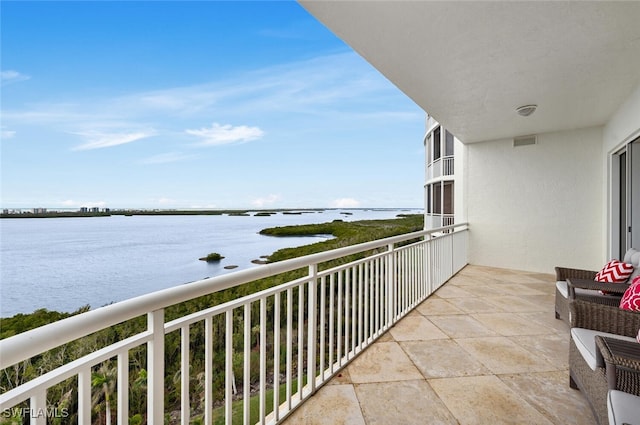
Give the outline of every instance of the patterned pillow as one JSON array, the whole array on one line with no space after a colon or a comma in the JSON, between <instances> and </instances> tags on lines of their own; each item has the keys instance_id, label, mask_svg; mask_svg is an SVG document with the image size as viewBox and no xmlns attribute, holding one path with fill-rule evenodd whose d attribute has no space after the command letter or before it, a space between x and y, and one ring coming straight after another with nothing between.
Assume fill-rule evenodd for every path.
<instances>
[{"instance_id":1,"label":"patterned pillow","mask_svg":"<svg viewBox=\"0 0 640 425\"><path fill-rule=\"evenodd\" d=\"M597 273L595 277L595 281L603 282L618 283L622 283L626 282L631 275L633 273L634 269L633 265L625 263L621 261L617 260L611 260L605 265L601 271Z\"/></svg>"},{"instance_id":2,"label":"patterned pillow","mask_svg":"<svg viewBox=\"0 0 640 425\"><path fill-rule=\"evenodd\" d=\"M632 282L630 287L626 290L620 302L620 308L625 310L636 311L640 311L640 276L637 276ZM639 333L639 339L640 337L640 331Z\"/></svg>"}]
</instances>

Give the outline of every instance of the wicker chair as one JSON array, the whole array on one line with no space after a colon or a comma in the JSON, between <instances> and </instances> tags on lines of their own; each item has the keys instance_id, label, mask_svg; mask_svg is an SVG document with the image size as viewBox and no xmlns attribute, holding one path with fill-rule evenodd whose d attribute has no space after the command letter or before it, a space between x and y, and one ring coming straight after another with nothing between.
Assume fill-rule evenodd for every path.
<instances>
[{"instance_id":1,"label":"wicker chair","mask_svg":"<svg viewBox=\"0 0 640 425\"><path fill-rule=\"evenodd\" d=\"M555 315L556 319L562 319L569 323L569 302L574 299L578 299L607 305L618 306L622 295L630 284L627 283L622 286L615 286L622 284L615 283L595 282L596 271L560 267L556 267ZM627 252L623 258L624 262L634 265L635 269L628 281L629 283L635 276L640 274L640 252L631 247ZM599 292L604 291L608 293L606 296Z\"/></svg>"},{"instance_id":2,"label":"wicker chair","mask_svg":"<svg viewBox=\"0 0 640 425\"><path fill-rule=\"evenodd\" d=\"M623 310L617 307L575 299L569 305L572 325L569 355L570 386L583 392L590 405L598 424L603 425L608 424L607 397L609 390L618 390L635 395L640 395L640 345L635 339L640 327L640 313ZM615 341L615 350L611 347Z\"/></svg>"},{"instance_id":3,"label":"wicker chair","mask_svg":"<svg viewBox=\"0 0 640 425\"><path fill-rule=\"evenodd\" d=\"M557 280L555 298L555 315L556 319L561 319L569 323L569 305L571 301L576 299L596 303L619 307L620 299L629 285L628 283L621 284L617 283L598 282L593 280L597 272L592 272L584 270L561 268L556 266L556 274ZM600 291L607 291L607 295L602 294ZM591 276L589 277L579 277L581 276Z\"/></svg>"}]
</instances>

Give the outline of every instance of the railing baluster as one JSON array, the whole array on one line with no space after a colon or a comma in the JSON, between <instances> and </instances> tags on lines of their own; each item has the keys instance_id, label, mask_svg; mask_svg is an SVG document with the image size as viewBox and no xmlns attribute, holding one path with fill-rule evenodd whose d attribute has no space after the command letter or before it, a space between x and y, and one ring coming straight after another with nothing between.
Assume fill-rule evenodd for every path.
<instances>
[{"instance_id":1,"label":"railing baluster","mask_svg":"<svg viewBox=\"0 0 640 425\"><path fill-rule=\"evenodd\" d=\"M297 341L298 351L298 363L297 368L298 386L297 384L298 392L298 398L301 403L303 396L304 360L304 305L304 284L301 284L298 288L298 319L297 323L298 335Z\"/></svg>"},{"instance_id":2,"label":"railing baluster","mask_svg":"<svg viewBox=\"0 0 640 425\"><path fill-rule=\"evenodd\" d=\"M380 331L380 315L381 305L380 290L381 272L380 263L381 259L377 257L374 261L375 287L374 312L374 335L378 335Z\"/></svg>"},{"instance_id":3,"label":"railing baluster","mask_svg":"<svg viewBox=\"0 0 640 425\"><path fill-rule=\"evenodd\" d=\"M419 295L417 287L416 270L416 248L412 247L409 252L410 261L409 268L410 277L411 285L411 297L412 299L410 304L412 307L416 306L419 298Z\"/></svg>"},{"instance_id":4,"label":"railing baluster","mask_svg":"<svg viewBox=\"0 0 640 425\"><path fill-rule=\"evenodd\" d=\"M328 353L329 359L328 361L330 374L333 374L334 370L334 352L335 346L334 331L335 333L334 325L335 319L334 321L335 307L334 305L335 301L335 273L331 273L329 281L329 342Z\"/></svg>"},{"instance_id":5,"label":"railing baluster","mask_svg":"<svg viewBox=\"0 0 640 425\"><path fill-rule=\"evenodd\" d=\"M399 295L399 299L397 317L401 317L402 313L406 307L407 299L407 292L406 255L406 250L398 251L398 283L399 287L398 291Z\"/></svg>"},{"instance_id":6,"label":"railing baluster","mask_svg":"<svg viewBox=\"0 0 640 425\"><path fill-rule=\"evenodd\" d=\"M231 425L232 421L233 382L234 381L233 368L233 310L228 310L225 314L225 394L224 398L225 408L225 425ZM187 421L184 425L188 425Z\"/></svg>"},{"instance_id":7,"label":"railing baluster","mask_svg":"<svg viewBox=\"0 0 640 425\"><path fill-rule=\"evenodd\" d=\"M259 370L260 375L259 380L259 424L265 424L266 408L266 341L267 327L266 323L267 319L266 306L266 298L260 298L260 323L259 332L260 342L259 353L260 357Z\"/></svg>"},{"instance_id":8,"label":"railing baluster","mask_svg":"<svg viewBox=\"0 0 640 425\"><path fill-rule=\"evenodd\" d=\"M346 360L349 360L350 356L350 316L350 288L349 269L344 269L344 288L345 290L344 303L344 355Z\"/></svg>"},{"instance_id":9,"label":"railing baluster","mask_svg":"<svg viewBox=\"0 0 640 425\"><path fill-rule=\"evenodd\" d=\"M287 320L286 343L286 390L287 410L292 410L292 373L293 329L293 317L292 319L293 311L293 293L291 287L287 291Z\"/></svg>"},{"instance_id":10,"label":"railing baluster","mask_svg":"<svg viewBox=\"0 0 640 425\"><path fill-rule=\"evenodd\" d=\"M129 352L127 350L118 354L117 359L117 423L120 425L128 425L129 421Z\"/></svg>"},{"instance_id":11,"label":"railing baluster","mask_svg":"<svg viewBox=\"0 0 640 425\"><path fill-rule=\"evenodd\" d=\"M91 412L92 408L91 397L91 368L88 366L81 369L78 374L78 424L91 424Z\"/></svg>"},{"instance_id":12,"label":"railing baluster","mask_svg":"<svg viewBox=\"0 0 640 425\"><path fill-rule=\"evenodd\" d=\"M251 332L251 303L247 302L244 306L244 359L243 366L244 364L243 375L243 425L249 425L250 421L250 374Z\"/></svg>"},{"instance_id":13,"label":"railing baluster","mask_svg":"<svg viewBox=\"0 0 640 425\"><path fill-rule=\"evenodd\" d=\"M46 400L46 390L41 390L43 391L39 391L30 398L30 408L29 412L30 420L30 425L46 425L46 421L47 417L44 413L47 409ZM89 409L89 418L90 416L90 407Z\"/></svg>"},{"instance_id":14,"label":"railing baluster","mask_svg":"<svg viewBox=\"0 0 640 425\"><path fill-rule=\"evenodd\" d=\"M343 297L343 278L342 271L337 271L338 281L338 298L336 310L337 312L337 319L336 354L336 359L338 363L338 367L341 367L343 364L342 357L343 335L343 318L345 315L345 310L342 303Z\"/></svg>"},{"instance_id":15,"label":"railing baluster","mask_svg":"<svg viewBox=\"0 0 640 425\"><path fill-rule=\"evenodd\" d=\"M213 405L212 385L213 383L213 320L212 316L208 316L205 320L205 373L204 377L205 381L205 391L204 420L206 425L211 425L213 421L212 413Z\"/></svg>"},{"instance_id":16,"label":"railing baluster","mask_svg":"<svg viewBox=\"0 0 640 425\"><path fill-rule=\"evenodd\" d=\"M349 272L351 283L351 337L351 342L350 351L353 358L355 354L357 335L357 302L358 296L357 287L357 283L356 270L354 265L349 268Z\"/></svg>"},{"instance_id":17,"label":"railing baluster","mask_svg":"<svg viewBox=\"0 0 640 425\"><path fill-rule=\"evenodd\" d=\"M164 318L164 309L161 309L148 313L148 329L152 334L152 338L148 345L148 374L147 391L148 395L147 418L148 423L164 423Z\"/></svg>"},{"instance_id":18,"label":"railing baluster","mask_svg":"<svg viewBox=\"0 0 640 425\"><path fill-rule=\"evenodd\" d=\"M320 370L319 368L320 381L324 383L325 377L325 344L326 308L326 300L327 296L326 289L326 277L322 276L320 280L320 303L319 316L320 320L319 329L320 334L319 339L319 362Z\"/></svg>"},{"instance_id":19,"label":"railing baluster","mask_svg":"<svg viewBox=\"0 0 640 425\"><path fill-rule=\"evenodd\" d=\"M190 417L190 397L189 393L190 385L190 375L189 371L190 361L190 353L189 349L190 337L190 330L189 325L181 326L181 425L189 425Z\"/></svg>"},{"instance_id":20,"label":"railing baluster","mask_svg":"<svg viewBox=\"0 0 640 425\"><path fill-rule=\"evenodd\" d=\"M394 299L395 273L394 248L393 244L388 244L387 269L387 283L386 281L387 289L387 304L386 319L386 328L391 327L394 319L395 304Z\"/></svg>"},{"instance_id":21,"label":"railing baluster","mask_svg":"<svg viewBox=\"0 0 640 425\"><path fill-rule=\"evenodd\" d=\"M358 286L358 334L357 343L358 351L362 350L362 345L364 340L363 333L364 311L363 295L364 290L363 275L363 271L362 264L358 264L357 269L354 268L354 274L357 270L358 278L357 276Z\"/></svg>"},{"instance_id":22,"label":"railing baluster","mask_svg":"<svg viewBox=\"0 0 640 425\"><path fill-rule=\"evenodd\" d=\"M274 419L277 423L280 417L280 370L280 346L281 330L280 307L281 299L280 292L277 292L274 296L274 314L273 349L274 355L273 362L274 360L273 381L273 411Z\"/></svg>"},{"instance_id":23,"label":"railing baluster","mask_svg":"<svg viewBox=\"0 0 640 425\"><path fill-rule=\"evenodd\" d=\"M309 386L310 394L315 393L316 387L316 358L317 336L316 328L317 318L317 265L312 263L309 267L308 300L308 311L307 322L308 326L307 335L308 340L307 345L307 385Z\"/></svg>"}]
</instances>

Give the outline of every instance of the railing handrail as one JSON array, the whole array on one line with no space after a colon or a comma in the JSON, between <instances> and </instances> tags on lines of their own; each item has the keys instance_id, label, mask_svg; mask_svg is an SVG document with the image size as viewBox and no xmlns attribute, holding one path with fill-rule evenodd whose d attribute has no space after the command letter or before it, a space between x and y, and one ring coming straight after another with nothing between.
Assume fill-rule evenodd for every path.
<instances>
[{"instance_id":1,"label":"railing handrail","mask_svg":"<svg viewBox=\"0 0 640 425\"><path fill-rule=\"evenodd\" d=\"M467 226L467 222L454 225L419 231L327 251L272 263L253 268L172 287L105 306L15 335L0 341L0 370L4 369L42 353L92 333L139 316L196 298L267 277L336 259L341 257L440 232L445 229Z\"/></svg>"},{"instance_id":2,"label":"railing handrail","mask_svg":"<svg viewBox=\"0 0 640 425\"><path fill-rule=\"evenodd\" d=\"M435 159L432 161L427 163L428 166L441 162L443 162L449 160L453 160L455 157L455 155L441 155L441 156L436 159Z\"/></svg>"}]
</instances>

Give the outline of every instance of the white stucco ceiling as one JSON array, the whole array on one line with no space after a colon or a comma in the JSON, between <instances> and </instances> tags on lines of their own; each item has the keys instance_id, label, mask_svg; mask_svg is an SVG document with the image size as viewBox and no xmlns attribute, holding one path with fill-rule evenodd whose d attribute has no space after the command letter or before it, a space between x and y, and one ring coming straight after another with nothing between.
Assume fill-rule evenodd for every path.
<instances>
[{"instance_id":1,"label":"white stucco ceiling","mask_svg":"<svg viewBox=\"0 0 640 425\"><path fill-rule=\"evenodd\" d=\"M451 130L458 138L467 143L538 133L603 125L640 83L640 2L530 1L343 1L300 0L300 4L368 61L427 112ZM536 103L539 109L527 119L514 112L517 106Z\"/></svg>"}]
</instances>

